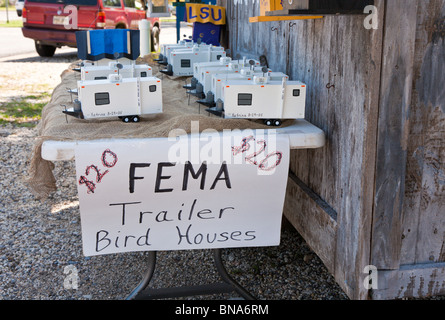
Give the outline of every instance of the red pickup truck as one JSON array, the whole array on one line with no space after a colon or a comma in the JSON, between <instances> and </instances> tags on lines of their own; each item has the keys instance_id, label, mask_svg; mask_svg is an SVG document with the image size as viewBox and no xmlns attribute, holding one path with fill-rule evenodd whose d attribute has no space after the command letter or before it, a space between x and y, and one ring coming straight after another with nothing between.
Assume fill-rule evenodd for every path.
<instances>
[{"instance_id":1,"label":"red pickup truck","mask_svg":"<svg viewBox=\"0 0 445 320\"><path fill-rule=\"evenodd\" d=\"M24 36L35 40L35 47L38 54L43 57L52 57L57 47L67 46L76 47L76 42L75 31L82 30L110 28L138 29L139 20L146 18L146 14L144 0L26 0L22 11L23 25L22 31ZM160 25L159 18L147 18L151 23L152 30L151 34L152 51L159 43L159 39Z\"/></svg>"}]
</instances>

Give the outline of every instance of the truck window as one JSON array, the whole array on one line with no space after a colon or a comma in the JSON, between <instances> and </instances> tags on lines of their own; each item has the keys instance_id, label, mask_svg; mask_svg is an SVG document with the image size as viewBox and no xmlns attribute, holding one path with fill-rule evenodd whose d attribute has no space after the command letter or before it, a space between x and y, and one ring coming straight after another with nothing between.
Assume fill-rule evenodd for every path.
<instances>
[{"instance_id":1,"label":"truck window","mask_svg":"<svg viewBox=\"0 0 445 320\"><path fill-rule=\"evenodd\" d=\"M60 4L62 3L66 5L77 5L96 6L97 4L97 0L28 0L28 2L39 3L55 3Z\"/></svg>"},{"instance_id":2,"label":"truck window","mask_svg":"<svg viewBox=\"0 0 445 320\"><path fill-rule=\"evenodd\" d=\"M155 85L150 85L149 88L149 92L156 92L157 88L157 86Z\"/></svg>"},{"instance_id":3,"label":"truck window","mask_svg":"<svg viewBox=\"0 0 445 320\"><path fill-rule=\"evenodd\" d=\"M293 92L293 96L297 97L300 96L300 89L294 89Z\"/></svg>"},{"instance_id":4,"label":"truck window","mask_svg":"<svg viewBox=\"0 0 445 320\"><path fill-rule=\"evenodd\" d=\"M184 68L189 68L191 66L190 59L182 59L181 62L181 67Z\"/></svg>"},{"instance_id":5,"label":"truck window","mask_svg":"<svg viewBox=\"0 0 445 320\"><path fill-rule=\"evenodd\" d=\"M144 10L144 7L141 1L135 0L135 8L139 10Z\"/></svg>"},{"instance_id":6,"label":"truck window","mask_svg":"<svg viewBox=\"0 0 445 320\"><path fill-rule=\"evenodd\" d=\"M238 105L241 106L251 106L252 104L252 94L243 93L239 93L238 96Z\"/></svg>"},{"instance_id":7,"label":"truck window","mask_svg":"<svg viewBox=\"0 0 445 320\"><path fill-rule=\"evenodd\" d=\"M128 8L135 8L135 0L124 0L124 6Z\"/></svg>"},{"instance_id":8,"label":"truck window","mask_svg":"<svg viewBox=\"0 0 445 320\"><path fill-rule=\"evenodd\" d=\"M101 92L99 93L95 93L95 104L98 105L103 105L110 104L109 95L109 93L107 92Z\"/></svg>"},{"instance_id":9,"label":"truck window","mask_svg":"<svg viewBox=\"0 0 445 320\"><path fill-rule=\"evenodd\" d=\"M121 7L121 3L120 0L103 0L103 5L106 7Z\"/></svg>"}]
</instances>

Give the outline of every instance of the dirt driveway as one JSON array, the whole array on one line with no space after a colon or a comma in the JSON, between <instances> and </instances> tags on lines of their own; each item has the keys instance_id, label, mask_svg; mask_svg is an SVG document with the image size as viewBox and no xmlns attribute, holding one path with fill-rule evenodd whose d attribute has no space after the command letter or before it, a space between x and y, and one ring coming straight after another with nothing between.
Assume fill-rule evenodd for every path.
<instances>
[{"instance_id":1,"label":"dirt driveway","mask_svg":"<svg viewBox=\"0 0 445 320\"><path fill-rule=\"evenodd\" d=\"M60 82L60 75L73 61L77 60L77 52L73 49L63 49L58 51L54 57L50 58L44 58L40 57L35 53L21 55L12 57L8 57L0 59L0 102L4 102L32 95L37 96L45 96L47 100L54 89Z\"/></svg>"}]
</instances>

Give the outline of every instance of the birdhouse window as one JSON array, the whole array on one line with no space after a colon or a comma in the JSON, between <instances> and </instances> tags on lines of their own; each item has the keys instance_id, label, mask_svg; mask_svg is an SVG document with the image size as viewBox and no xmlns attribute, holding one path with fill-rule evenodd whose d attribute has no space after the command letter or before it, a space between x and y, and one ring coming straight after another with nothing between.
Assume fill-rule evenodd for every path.
<instances>
[{"instance_id":1,"label":"birdhouse window","mask_svg":"<svg viewBox=\"0 0 445 320\"><path fill-rule=\"evenodd\" d=\"M110 104L109 93L107 92L102 92L98 93L95 93L95 104L98 105L105 105Z\"/></svg>"},{"instance_id":2,"label":"birdhouse window","mask_svg":"<svg viewBox=\"0 0 445 320\"><path fill-rule=\"evenodd\" d=\"M181 62L181 67L184 68L189 68L191 66L191 62L190 59L182 59Z\"/></svg>"},{"instance_id":3,"label":"birdhouse window","mask_svg":"<svg viewBox=\"0 0 445 320\"><path fill-rule=\"evenodd\" d=\"M245 93L242 93L238 94L238 105L241 106L251 106L252 104L252 94Z\"/></svg>"}]
</instances>

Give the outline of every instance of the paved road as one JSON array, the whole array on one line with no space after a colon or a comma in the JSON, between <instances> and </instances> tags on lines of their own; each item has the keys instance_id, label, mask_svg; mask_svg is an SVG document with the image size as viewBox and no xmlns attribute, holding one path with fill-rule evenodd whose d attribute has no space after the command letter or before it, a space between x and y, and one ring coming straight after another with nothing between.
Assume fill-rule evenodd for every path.
<instances>
[{"instance_id":1,"label":"paved road","mask_svg":"<svg viewBox=\"0 0 445 320\"><path fill-rule=\"evenodd\" d=\"M12 57L17 55L30 54L38 56L35 50L33 40L24 37L20 28L0 28L0 58ZM163 22L161 25L160 43L176 43L176 22ZM190 37L192 33L192 28L181 22L181 38L185 34ZM73 51L76 51L76 49L65 47L61 49L57 49L55 54L65 53Z\"/></svg>"},{"instance_id":2,"label":"paved road","mask_svg":"<svg viewBox=\"0 0 445 320\"><path fill-rule=\"evenodd\" d=\"M21 54L35 52L34 41L28 38L25 38L22 33L21 28L0 28L0 58L8 57Z\"/></svg>"},{"instance_id":3,"label":"paved road","mask_svg":"<svg viewBox=\"0 0 445 320\"><path fill-rule=\"evenodd\" d=\"M16 12L15 6L10 6L9 5L8 10L9 21L16 20L21 20L21 17L18 17L17 13ZM7 20L7 14L6 10L2 10L4 9L0 10L0 22L6 22Z\"/></svg>"}]
</instances>

